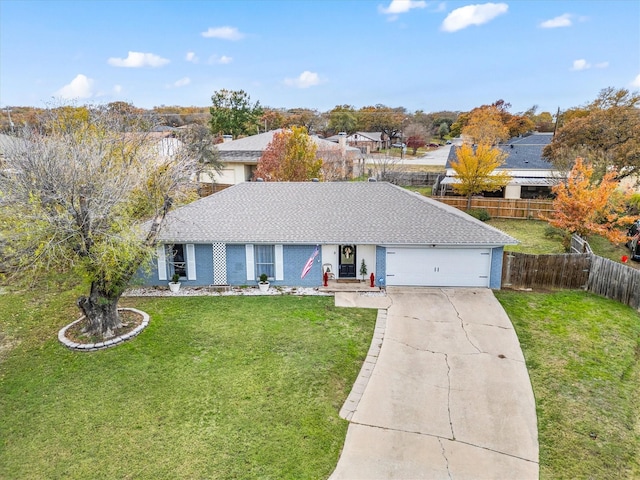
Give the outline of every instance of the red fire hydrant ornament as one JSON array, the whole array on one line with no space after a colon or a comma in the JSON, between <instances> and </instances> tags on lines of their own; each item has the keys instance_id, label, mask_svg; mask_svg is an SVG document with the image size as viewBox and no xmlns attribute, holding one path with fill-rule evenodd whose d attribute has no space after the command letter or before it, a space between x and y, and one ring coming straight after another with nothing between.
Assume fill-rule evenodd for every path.
<instances>
[{"instance_id":1,"label":"red fire hydrant ornament","mask_svg":"<svg viewBox=\"0 0 640 480\"><path fill-rule=\"evenodd\" d=\"M324 286L327 287L328 285L328 273L326 272L324 272L323 277Z\"/></svg>"},{"instance_id":2,"label":"red fire hydrant ornament","mask_svg":"<svg viewBox=\"0 0 640 480\"><path fill-rule=\"evenodd\" d=\"M374 287L375 285L375 277L373 271L370 276L370 287Z\"/></svg>"}]
</instances>

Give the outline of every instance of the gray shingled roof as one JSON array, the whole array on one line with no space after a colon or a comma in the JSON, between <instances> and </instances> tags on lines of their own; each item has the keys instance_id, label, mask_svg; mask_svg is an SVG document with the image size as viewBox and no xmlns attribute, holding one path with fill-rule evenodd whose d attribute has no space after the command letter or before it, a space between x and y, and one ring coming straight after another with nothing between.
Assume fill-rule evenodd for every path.
<instances>
[{"instance_id":1,"label":"gray shingled roof","mask_svg":"<svg viewBox=\"0 0 640 480\"><path fill-rule=\"evenodd\" d=\"M227 163L239 162L244 163L257 163L264 151L272 140L275 133L282 130L279 129L223 143L216 145L222 162ZM310 138L316 143L318 152L333 152L340 151L341 147L330 141L328 141L312 135ZM357 156L361 153L359 149L347 146L346 151Z\"/></svg>"},{"instance_id":2,"label":"gray shingled roof","mask_svg":"<svg viewBox=\"0 0 640 480\"><path fill-rule=\"evenodd\" d=\"M170 212L159 239L164 242L182 242L205 243L215 242L236 243L329 244L351 243L387 245L470 245L493 246L518 243L513 238L452 207L385 182L244 182Z\"/></svg>"},{"instance_id":3,"label":"gray shingled roof","mask_svg":"<svg viewBox=\"0 0 640 480\"><path fill-rule=\"evenodd\" d=\"M545 146L551 142L552 138L552 134L540 133L536 133L523 137L517 137L510 140L505 144L497 146L508 155L501 169L512 170L555 170L555 167L548 161L542 157L542 152ZM453 147L450 151L445 168L451 168L451 162L456 159L456 155L457 147Z\"/></svg>"}]
</instances>

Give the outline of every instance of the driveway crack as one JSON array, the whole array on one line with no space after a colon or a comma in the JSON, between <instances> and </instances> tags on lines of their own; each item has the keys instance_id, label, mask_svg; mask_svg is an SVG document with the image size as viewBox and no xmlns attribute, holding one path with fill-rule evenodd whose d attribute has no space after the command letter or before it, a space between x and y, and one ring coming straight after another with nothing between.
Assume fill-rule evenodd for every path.
<instances>
[{"instance_id":1,"label":"driveway crack","mask_svg":"<svg viewBox=\"0 0 640 480\"><path fill-rule=\"evenodd\" d=\"M438 441L440 445L442 453L442 455L445 461L447 471L448 479L452 480L453 478L451 474L450 467L445 448L443 444L442 439L438 438Z\"/></svg>"},{"instance_id":2,"label":"driveway crack","mask_svg":"<svg viewBox=\"0 0 640 480\"><path fill-rule=\"evenodd\" d=\"M460 321L460 324L463 331L467 340L472 347L476 349L478 353L482 353L482 351L477 345L473 343L465 327L465 324L459 312L446 291L442 290L443 293L456 313L457 316Z\"/></svg>"},{"instance_id":3,"label":"driveway crack","mask_svg":"<svg viewBox=\"0 0 640 480\"><path fill-rule=\"evenodd\" d=\"M451 395L452 391L451 386L451 368L448 359L448 354L444 354L445 363L447 367L447 380L448 384L447 389L448 387L447 396L447 406L448 418L450 426L451 432L452 440L455 441L455 435L452 418L451 409Z\"/></svg>"}]
</instances>

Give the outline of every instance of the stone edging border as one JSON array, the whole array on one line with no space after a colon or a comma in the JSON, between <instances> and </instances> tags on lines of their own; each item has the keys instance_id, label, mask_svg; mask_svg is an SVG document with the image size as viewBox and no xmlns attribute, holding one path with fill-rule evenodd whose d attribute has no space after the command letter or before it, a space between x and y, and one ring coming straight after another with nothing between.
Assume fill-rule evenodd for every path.
<instances>
[{"instance_id":1,"label":"stone edging border","mask_svg":"<svg viewBox=\"0 0 640 480\"><path fill-rule=\"evenodd\" d=\"M70 340L66 337L66 331L72 326L85 319L84 316L64 327L58 332L58 340L69 349L76 351L82 351L87 352L100 350L113 347L137 336L149 324L150 316L145 312L134 308L124 307L117 310L125 310L134 312L143 316L143 322L133 330L121 336L112 338L103 342L84 344L77 343Z\"/></svg>"},{"instance_id":2,"label":"stone edging border","mask_svg":"<svg viewBox=\"0 0 640 480\"><path fill-rule=\"evenodd\" d=\"M386 331L387 319L387 309L378 309L378 311L374 333L367 356L362 366L358 376L346 400L339 413L340 417L350 422L355 413L378 359Z\"/></svg>"}]
</instances>

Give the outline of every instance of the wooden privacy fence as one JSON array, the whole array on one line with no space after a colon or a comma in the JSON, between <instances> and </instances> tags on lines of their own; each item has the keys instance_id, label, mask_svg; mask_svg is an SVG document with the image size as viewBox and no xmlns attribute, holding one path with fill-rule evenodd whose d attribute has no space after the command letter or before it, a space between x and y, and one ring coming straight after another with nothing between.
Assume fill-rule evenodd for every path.
<instances>
[{"instance_id":1,"label":"wooden privacy fence","mask_svg":"<svg viewBox=\"0 0 640 480\"><path fill-rule=\"evenodd\" d=\"M607 297L628 305L636 310L640 309L640 270L635 269L608 259L594 255L592 255L591 267L588 280L587 290L593 293Z\"/></svg>"},{"instance_id":2,"label":"wooden privacy fence","mask_svg":"<svg viewBox=\"0 0 640 480\"><path fill-rule=\"evenodd\" d=\"M585 254L534 255L521 253L503 252L502 286L512 288L562 288L575 289L584 288L587 284L591 260L591 255Z\"/></svg>"},{"instance_id":3,"label":"wooden privacy fence","mask_svg":"<svg viewBox=\"0 0 640 480\"><path fill-rule=\"evenodd\" d=\"M494 218L535 219L539 219L541 215L551 216L554 210L552 200L529 199L509 199L476 197L472 197L471 209L484 209ZM430 198L455 207L461 210L466 210L467 204L467 197L433 196Z\"/></svg>"},{"instance_id":4,"label":"wooden privacy fence","mask_svg":"<svg viewBox=\"0 0 640 480\"><path fill-rule=\"evenodd\" d=\"M620 302L640 311L640 270L632 268L626 265L589 253L578 254L534 255L510 252L503 252L502 286L506 288L555 288L582 289Z\"/></svg>"}]
</instances>

